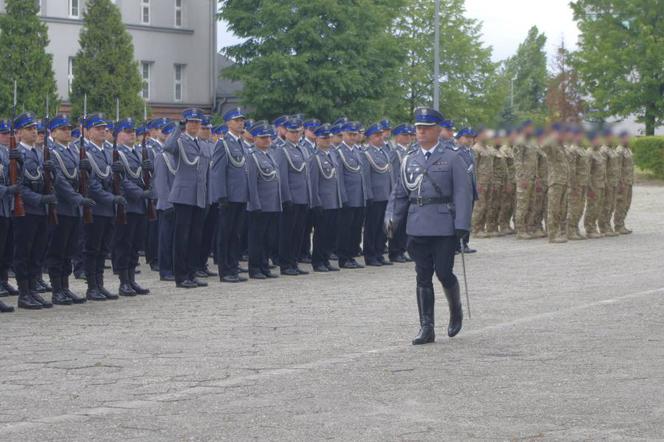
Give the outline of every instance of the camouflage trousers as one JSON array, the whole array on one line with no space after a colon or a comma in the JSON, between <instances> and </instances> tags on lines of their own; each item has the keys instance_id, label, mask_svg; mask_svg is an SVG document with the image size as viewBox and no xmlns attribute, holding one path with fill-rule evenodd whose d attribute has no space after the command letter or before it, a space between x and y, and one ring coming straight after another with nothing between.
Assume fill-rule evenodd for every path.
<instances>
[{"instance_id":1,"label":"camouflage trousers","mask_svg":"<svg viewBox=\"0 0 664 442\"><path fill-rule=\"evenodd\" d=\"M579 224L584 211L587 190L586 186L577 186L568 191L568 201L567 222L568 234L571 234L572 232L579 233Z\"/></svg>"},{"instance_id":2,"label":"camouflage trousers","mask_svg":"<svg viewBox=\"0 0 664 442\"><path fill-rule=\"evenodd\" d=\"M587 203L584 221L585 230L587 234L594 233L598 233L597 224L603 205L605 189L604 188L594 189L590 186L587 191Z\"/></svg>"},{"instance_id":3,"label":"camouflage trousers","mask_svg":"<svg viewBox=\"0 0 664 442\"><path fill-rule=\"evenodd\" d=\"M487 221L487 216L489 212L491 190L491 186L486 183L477 183L478 199L475 203L472 215L472 233L476 235L484 230L485 225Z\"/></svg>"},{"instance_id":4,"label":"camouflage trousers","mask_svg":"<svg viewBox=\"0 0 664 442\"><path fill-rule=\"evenodd\" d=\"M621 229L625 227L625 220L631 205L632 199L633 185L619 185L616 194L614 218L614 226L616 230Z\"/></svg>"},{"instance_id":5,"label":"camouflage trousers","mask_svg":"<svg viewBox=\"0 0 664 442\"><path fill-rule=\"evenodd\" d=\"M516 203L516 196L514 184L510 182L506 186L500 197L500 209L498 219L499 227L501 232L506 232L511 230L511 221L513 216Z\"/></svg>"},{"instance_id":6,"label":"camouflage trousers","mask_svg":"<svg viewBox=\"0 0 664 442\"><path fill-rule=\"evenodd\" d=\"M486 221L486 229L487 233L498 233L498 228L499 216L501 208L502 198L505 188L505 184L501 182L491 186L491 190L490 195Z\"/></svg>"},{"instance_id":7,"label":"camouflage trousers","mask_svg":"<svg viewBox=\"0 0 664 442\"><path fill-rule=\"evenodd\" d=\"M534 180L524 179L518 181L516 192L515 222L515 227L518 233L527 233L527 226L528 214L530 213L534 192Z\"/></svg>"},{"instance_id":8,"label":"camouflage trousers","mask_svg":"<svg viewBox=\"0 0 664 442\"><path fill-rule=\"evenodd\" d=\"M605 191L601 214L599 215L598 224L601 233L605 233L612 230L611 224L611 220L613 213L615 209L616 199L616 194L617 186L607 185Z\"/></svg>"},{"instance_id":9,"label":"camouflage trousers","mask_svg":"<svg viewBox=\"0 0 664 442\"><path fill-rule=\"evenodd\" d=\"M565 214L567 210L567 184L553 184L548 187L547 196L547 214L546 221L548 236L551 241L561 236L566 236L565 219Z\"/></svg>"},{"instance_id":10,"label":"camouflage trousers","mask_svg":"<svg viewBox=\"0 0 664 442\"><path fill-rule=\"evenodd\" d=\"M545 217L547 202L547 190L545 185L538 181L536 181L535 188L533 195L532 205L532 209L529 215L527 224L528 230L532 233L543 232L543 226L542 224Z\"/></svg>"}]
</instances>

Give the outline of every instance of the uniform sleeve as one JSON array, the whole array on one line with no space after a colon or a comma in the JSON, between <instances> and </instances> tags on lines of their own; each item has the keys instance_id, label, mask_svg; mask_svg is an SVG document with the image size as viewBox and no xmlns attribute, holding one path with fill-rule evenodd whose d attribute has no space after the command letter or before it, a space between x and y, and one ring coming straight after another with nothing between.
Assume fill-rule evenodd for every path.
<instances>
[{"instance_id":1,"label":"uniform sleeve","mask_svg":"<svg viewBox=\"0 0 664 442\"><path fill-rule=\"evenodd\" d=\"M402 173L397 173L397 181L390 195L387 206L384 220L386 225L390 220L391 221L395 230L401 223L405 221L410 202L409 199L409 193L404 186L402 179ZM405 157L403 161L408 160Z\"/></svg>"},{"instance_id":2,"label":"uniform sleeve","mask_svg":"<svg viewBox=\"0 0 664 442\"><path fill-rule=\"evenodd\" d=\"M282 190L282 202L288 202L292 201L289 183L288 181L289 177L289 172L288 167L287 160L283 151L284 147L278 147L275 152L275 157L277 164L279 168L279 173L283 183Z\"/></svg>"},{"instance_id":3,"label":"uniform sleeve","mask_svg":"<svg viewBox=\"0 0 664 442\"><path fill-rule=\"evenodd\" d=\"M467 173L464 160L457 154L452 162L453 199L455 210L455 214L454 225L455 229L470 230L471 223L473 195L473 190L471 181Z\"/></svg>"},{"instance_id":4,"label":"uniform sleeve","mask_svg":"<svg viewBox=\"0 0 664 442\"><path fill-rule=\"evenodd\" d=\"M176 125L175 129L169 136L166 140L164 146L164 151L168 152L175 156L176 158L179 157L179 150L178 141L181 134L181 130L179 125Z\"/></svg>"},{"instance_id":5,"label":"uniform sleeve","mask_svg":"<svg viewBox=\"0 0 664 442\"><path fill-rule=\"evenodd\" d=\"M361 172L363 181L363 185L365 190L365 200L373 199L374 198L372 186L371 171L369 162L367 158L368 152L364 151L364 152L360 151L358 156L359 158L359 162L361 165Z\"/></svg>"},{"instance_id":6,"label":"uniform sleeve","mask_svg":"<svg viewBox=\"0 0 664 442\"><path fill-rule=\"evenodd\" d=\"M155 190L156 197L158 200L167 201L169 196L168 175L169 171L165 162L163 155L159 154L155 156L154 166L155 168L153 179L153 187Z\"/></svg>"},{"instance_id":7,"label":"uniform sleeve","mask_svg":"<svg viewBox=\"0 0 664 442\"><path fill-rule=\"evenodd\" d=\"M308 160L309 177L311 193L311 206L314 208L322 206L319 193L319 184L320 174L316 159L316 155L312 155Z\"/></svg>"},{"instance_id":8,"label":"uniform sleeve","mask_svg":"<svg viewBox=\"0 0 664 442\"><path fill-rule=\"evenodd\" d=\"M258 177L258 172L256 162L253 156L253 154L249 154L246 159L247 163L248 183L248 189L249 197L247 205L247 211L258 211L262 210L260 202L260 198L258 192L258 187L257 183Z\"/></svg>"},{"instance_id":9,"label":"uniform sleeve","mask_svg":"<svg viewBox=\"0 0 664 442\"><path fill-rule=\"evenodd\" d=\"M72 205L79 205L83 199L82 195L75 191L71 184L66 178L58 162L56 160L54 187L55 193L58 199L66 202Z\"/></svg>"},{"instance_id":10,"label":"uniform sleeve","mask_svg":"<svg viewBox=\"0 0 664 442\"><path fill-rule=\"evenodd\" d=\"M22 152L23 156L23 165L21 169L19 169L17 182L21 184L22 191L21 195L23 199L28 205L35 206L39 206L41 203L42 194L33 191L29 185L29 181L25 175L24 170L27 166L27 159L24 152Z\"/></svg>"},{"instance_id":11,"label":"uniform sleeve","mask_svg":"<svg viewBox=\"0 0 664 442\"><path fill-rule=\"evenodd\" d=\"M220 139L215 148L212 155L210 169L210 199L215 202L223 198L228 198L227 179L228 158L223 140Z\"/></svg>"}]
</instances>

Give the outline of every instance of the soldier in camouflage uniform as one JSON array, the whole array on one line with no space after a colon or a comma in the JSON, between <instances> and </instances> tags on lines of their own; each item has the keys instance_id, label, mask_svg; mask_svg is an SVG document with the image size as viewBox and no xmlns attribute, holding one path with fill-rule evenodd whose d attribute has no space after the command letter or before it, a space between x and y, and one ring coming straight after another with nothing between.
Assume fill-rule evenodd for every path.
<instances>
[{"instance_id":1,"label":"soldier in camouflage uniform","mask_svg":"<svg viewBox=\"0 0 664 442\"><path fill-rule=\"evenodd\" d=\"M584 240L588 238L580 234L579 224L584 211L587 190L590 177L590 155L589 151L582 147L583 139L583 131L579 128L573 128L572 139L568 149L568 158L570 162L570 186L568 194L567 233L570 240Z\"/></svg>"},{"instance_id":2,"label":"soldier in camouflage uniform","mask_svg":"<svg viewBox=\"0 0 664 442\"><path fill-rule=\"evenodd\" d=\"M600 231L604 236L618 236L619 234L614 231L611 225L611 221L616 203L616 193L619 181L620 181L621 167L622 160L616 150L613 135L609 130L604 133L605 141L600 151L605 156L607 164L607 183L603 205L598 222Z\"/></svg>"},{"instance_id":3,"label":"soldier in camouflage uniform","mask_svg":"<svg viewBox=\"0 0 664 442\"><path fill-rule=\"evenodd\" d=\"M600 152L602 141L600 135L596 133L590 133L588 137L592 146L589 151L590 171L590 176L589 185L587 193L587 206L584 221L587 238L592 239L601 238L604 236L598 230L597 225L600 214L602 210L606 185L606 157Z\"/></svg>"},{"instance_id":4,"label":"soldier in camouflage uniform","mask_svg":"<svg viewBox=\"0 0 664 442\"><path fill-rule=\"evenodd\" d=\"M634 180L634 164L633 155L629 145L629 133L623 132L620 136L620 142L616 150L620 160L620 166L621 172L616 194L616 199L614 217L614 227L616 232L625 235L633 232L625 227L625 219L631 205L632 195L632 191Z\"/></svg>"},{"instance_id":5,"label":"soldier in camouflage uniform","mask_svg":"<svg viewBox=\"0 0 664 442\"><path fill-rule=\"evenodd\" d=\"M516 233L511 225L511 221L514 214L514 210L516 203L516 184L515 177L514 154L513 146L516 139L516 131L508 131L504 138L500 151L505 161L506 167L506 178L504 191L501 196L499 219L499 228L501 233L507 235Z\"/></svg>"},{"instance_id":6,"label":"soldier in camouflage uniform","mask_svg":"<svg viewBox=\"0 0 664 442\"><path fill-rule=\"evenodd\" d=\"M566 150L563 144L567 136L566 132L562 126L558 124L554 124L550 133L545 139L541 147L546 156L548 172L547 181L547 226L548 238L550 243L563 243L567 242L566 230L563 224L567 208L567 190L569 178L569 164Z\"/></svg>"},{"instance_id":7,"label":"soldier in camouflage uniform","mask_svg":"<svg viewBox=\"0 0 664 442\"><path fill-rule=\"evenodd\" d=\"M475 204L472 217L472 232L475 237L480 238L486 238L485 226L489 209L489 204L491 192L491 185L493 177L493 164L495 155L494 150L489 148L486 144L487 139L487 135L486 131L481 131L477 137L476 142L472 148L474 158L477 181L477 185L478 199Z\"/></svg>"},{"instance_id":8,"label":"soldier in camouflage uniform","mask_svg":"<svg viewBox=\"0 0 664 442\"><path fill-rule=\"evenodd\" d=\"M530 233L533 238L544 238L548 235L544 232L543 223L546 211L547 201L547 186L548 168L546 154L542 148L545 138L543 130L539 129L537 133L537 140L535 146L537 157L537 162L534 191L532 205L532 209L528 221L528 226Z\"/></svg>"},{"instance_id":9,"label":"soldier in camouflage uniform","mask_svg":"<svg viewBox=\"0 0 664 442\"><path fill-rule=\"evenodd\" d=\"M527 121L522 126L520 133L515 141L514 148L514 163L517 186L516 193L516 202L515 225L517 235L516 239L531 239L532 237L527 229L527 222L533 198L537 165L537 151L533 137L534 128L532 121Z\"/></svg>"},{"instance_id":10,"label":"soldier in camouflage uniform","mask_svg":"<svg viewBox=\"0 0 664 442\"><path fill-rule=\"evenodd\" d=\"M507 234L498 230L499 224L499 218L501 207L502 197L505 193L505 189L507 180L507 165L506 160L500 149L502 142L502 138L497 134L492 134L488 144L488 149L493 152L493 177L491 183L491 191L489 203L489 209L487 214L486 229L487 237L503 236Z\"/></svg>"}]
</instances>

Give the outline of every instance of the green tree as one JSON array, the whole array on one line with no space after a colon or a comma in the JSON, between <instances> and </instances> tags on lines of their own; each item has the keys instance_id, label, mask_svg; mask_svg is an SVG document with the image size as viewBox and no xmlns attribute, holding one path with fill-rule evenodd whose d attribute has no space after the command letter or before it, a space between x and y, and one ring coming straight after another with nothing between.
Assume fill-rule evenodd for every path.
<instances>
[{"instance_id":1,"label":"green tree","mask_svg":"<svg viewBox=\"0 0 664 442\"><path fill-rule=\"evenodd\" d=\"M575 19L581 32L579 48L574 57L574 63L578 70L585 91L591 95L592 117L601 120L610 116L626 117L635 114L646 127L646 135L653 135L656 127L662 123L664 116L664 24L664 17L661 13L664 3L660 0L578 0L571 3Z\"/></svg>"},{"instance_id":2,"label":"green tree","mask_svg":"<svg viewBox=\"0 0 664 442\"><path fill-rule=\"evenodd\" d=\"M441 89L440 108L445 115L464 125L493 124L497 119L505 97L506 91L497 73L497 64L491 61L492 48L483 46L481 39L481 22L465 17L465 0L441 0L441 9L440 48L441 54L440 77ZM399 46L407 50L407 61L400 67L400 77L403 90L402 96L405 100L402 105L401 115L410 118L415 107L426 105L430 106L433 102L434 19L435 7L431 0L409 0L395 22L394 30L399 39Z\"/></svg>"},{"instance_id":3,"label":"green tree","mask_svg":"<svg viewBox=\"0 0 664 442\"><path fill-rule=\"evenodd\" d=\"M390 25L404 0L358 0L351 2L320 0L221 0L219 17L227 21L231 30L246 41L240 44L225 48L225 53L237 63L223 72L224 77L244 82L243 103L256 109L256 118L271 118L279 114L300 112L329 121L343 114L370 122L388 113L397 93L397 70L403 59L403 51L399 48L397 39L390 33Z\"/></svg>"},{"instance_id":4,"label":"green tree","mask_svg":"<svg viewBox=\"0 0 664 442\"><path fill-rule=\"evenodd\" d=\"M544 48L547 40L545 35L539 32L538 28L534 26L529 30L527 38L519 46L516 54L505 62L505 83L509 84L513 81L513 92L514 108L509 112L503 111L503 114L510 113L515 115L520 119L531 119L542 124L546 119L547 113L545 103L548 83L547 58ZM510 103L506 101L505 106L510 107Z\"/></svg>"},{"instance_id":5,"label":"green tree","mask_svg":"<svg viewBox=\"0 0 664 442\"><path fill-rule=\"evenodd\" d=\"M56 110L58 98L56 84L52 66L52 56L45 51L49 43L47 26L41 22L38 16L38 4L33 0L7 0L5 4L6 15L0 17L0 51L4 54L4 60L0 65L0 114L11 115L13 99L13 82L17 81L17 98L18 112L24 109L40 114L45 113L45 104L48 96L51 111Z\"/></svg>"},{"instance_id":6,"label":"green tree","mask_svg":"<svg viewBox=\"0 0 664 442\"><path fill-rule=\"evenodd\" d=\"M88 97L88 112L99 111L114 117L116 96L120 101L120 115L142 119L144 104L139 94L143 85L135 58L132 38L122 22L120 11L110 0L90 0L87 4L83 26L79 38L80 48L73 62L73 71L74 77L70 99L73 107L72 115L80 115L83 110L84 94Z\"/></svg>"}]
</instances>

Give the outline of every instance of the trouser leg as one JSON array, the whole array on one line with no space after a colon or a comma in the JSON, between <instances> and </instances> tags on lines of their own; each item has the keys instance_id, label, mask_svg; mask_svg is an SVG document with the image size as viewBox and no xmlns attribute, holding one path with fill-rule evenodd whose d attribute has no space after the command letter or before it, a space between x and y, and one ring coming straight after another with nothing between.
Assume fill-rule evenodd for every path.
<instances>
[{"instance_id":1,"label":"trouser leg","mask_svg":"<svg viewBox=\"0 0 664 442\"><path fill-rule=\"evenodd\" d=\"M159 231L158 247L159 253L158 262L159 260L160 275L165 276L174 275L173 262L174 256L174 252L173 248L174 244L175 212L174 208L166 211L160 210L159 213L159 221L158 225Z\"/></svg>"}]
</instances>

